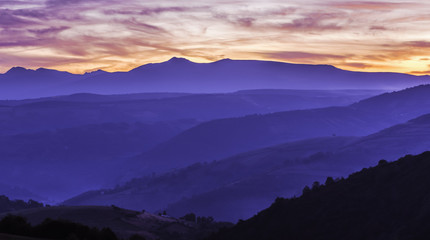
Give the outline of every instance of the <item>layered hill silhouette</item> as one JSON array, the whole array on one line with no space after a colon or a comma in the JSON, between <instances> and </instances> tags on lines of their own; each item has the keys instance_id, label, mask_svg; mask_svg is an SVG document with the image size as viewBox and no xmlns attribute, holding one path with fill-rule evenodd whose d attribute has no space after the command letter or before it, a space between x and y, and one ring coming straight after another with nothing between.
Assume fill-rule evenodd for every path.
<instances>
[{"instance_id":1,"label":"layered hill silhouette","mask_svg":"<svg viewBox=\"0 0 430 240\"><path fill-rule=\"evenodd\" d=\"M48 196L53 200L63 200L84 191L96 188L113 186L132 177L130 169L137 169L135 164L124 160L148 150L203 121L219 118L303 108L312 108L337 104L348 104L378 93L380 91L358 90L341 90L337 91L309 90L251 90L225 94L200 94L160 93L113 95L75 94L75 95L1 102L5 107L1 108L0 120L0 167L11 170L0 175L0 182L10 185L24 187L43 196ZM35 197L29 194L24 195L19 191L7 191L8 196L15 198Z\"/></svg>"},{"instance_id":2,"label":"layered hill silhouette","mask_svg":"<svg viewBox=\"0 0 430 240\"><path fill-rule=\"evenodd\" d=\"M400 89L430 82L429 76L420 77L411 75L395 73L377 73L355 72L341 70L329 65L310 65L250 60L234 60L226 59L211 63L195 63L182 58L173 58L166 62L143 65L128 72L119 72L111 73L100 71L80 75L46 69L29 70L19 67L12 68L7 72L0 75L0 93L4 98L13 99L18 99L61 95L85 92L103 94L135 93L142 92L187 92L200 93L229 92L247 89L332 89Z\"/></svg>"},{"instance_id":3,"label":"layered hill silhouette","mask_svg":"<svg viewBox=\"0 0 430 240\"><path fill-rule=\"evenodd\" d=\"M248 220L239 222L234 228L223 231L209 239L237 240L244 239L373 239L427 239L430 235L428 199L430 195L429 189L430 152L426 152L417 156L407 156L391 163L381 161L377 166L352 174L346 179L339 180L327 179L325 185L314 184L311 190L304 191L301 197L286 199L279 198L267 209L262 211Z\"/></svg>"},{"instance_id":4,"label":"layered hill silhouette","mask_svg":"<svg viewBox=\"0 0 430 240\"><path fill-rule=\"evenodd\" d=\"M429 112L430 106L430 100L427 96L430 92L430 85L424 85L396 92L388 93L377 96L343 107L336 107L280 112L262 115L251 115L243 117L213 120L201 124L187 130L138 157L133 161L142 162L141 171L165 171L199 162L221 159L238 153L282 143L318 137L337 136L364 136L394 125L404 122Z\"/></svg>"},{"instance_id":5,"label":"layered hill silhouette","mask_svg":"<svg viewBox=\"0 0 430 240\"><path fill-rule=\"evenodd\" d=\"M406 154L415 154L428 150L430 146L430 115L425 115L412 120L364 137L342 137L338 136L305 140L278 145L241 154L218 161L195 164L188 167L157 176L138 178L114 189L110 189L88 192L68 200L65 204L77 205L100 204L116 204L130 208L138 209L145 205L148 210L165 209L174 216L181 216L191 211L201 215L213 216L217 219L235 221L240 218L245 219L266 206L277 197L299 195L304 185L309 185L315 181L324 181L327 176L340 177L345 176L354 171L375 164L381 159L394 160Z\"/></svg>"},{"instance_id":6,"label":"layered hill silhouette","mask_svg":"<svg viewBox=\"0 0 430 240\"><path fill-rule=\"evenodd\" d=\"M163 121L191 120L201 122L219 118L234 117L257 113L267 113L280 111L350 104L359 100L379 94L380 91L357 90L323 91L276 90L255 90L224 94L173 94L161 93L145 94L111 95L78 94L74 95L15 101L0 101L1 135L9 135L19 133L25 133L91 124L114 122L123 122L132 123L136 122L151 123Z\"/></svg>"}]
</instances>

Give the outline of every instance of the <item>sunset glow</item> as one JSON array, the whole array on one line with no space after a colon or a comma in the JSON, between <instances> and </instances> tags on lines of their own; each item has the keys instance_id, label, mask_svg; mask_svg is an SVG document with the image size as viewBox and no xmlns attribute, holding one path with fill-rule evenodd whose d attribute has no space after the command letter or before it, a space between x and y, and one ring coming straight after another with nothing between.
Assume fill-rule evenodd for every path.
<instances>
[{"instance_id":1,"label":"sunset glow","mask_svg":"<svg viewBox=\"0 0 430 240\"><path fill-rule=\"evenodd\" d=\"M0 1L0 73L14 66L33 68L43 67L79 73L102 69L108 71L126 71L146 63L164 61L174 56L187 58L197 62L210 62L225 58L270 60L312 64L329 64L344 69L359 71L389 71L419 74L430 74L430 2L410 0L396 1L319 1L309 0L277 1L256 1L206 0L191 4L189 1L117 0L98 1L92 0L19 0L19 1Z\"/></svg>"}]
</instances>

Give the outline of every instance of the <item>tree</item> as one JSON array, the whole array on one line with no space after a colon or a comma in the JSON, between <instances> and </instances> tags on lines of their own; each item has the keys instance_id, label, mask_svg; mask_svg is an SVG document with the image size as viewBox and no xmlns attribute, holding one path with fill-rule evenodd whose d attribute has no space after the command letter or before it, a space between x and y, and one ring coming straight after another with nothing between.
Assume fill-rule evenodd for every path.
<instances>
[{"instance_id":1,"label":"tree","mask_svg":"<svg viewBox=\"0 0 430 240\"><path fill-rule=\"evenodd\" d=\"M303 195L307 194L311 192L311 190L309 186L305 186L303 190L302 191L302 192Z\"/></svg>"},{"instance_id":2,"label":"tree","mask_svg":"<svg viewBox=\"0 0 430 240\"><path fill-rule=\"evenodd\" d=\"M332 184L335 183L334 179L331 177L327 177L326 181L325 182L326 187L327 186Z\"/></svg>"},{"instance_id":3,"label":"tree","mask_svg":"<svg viewBox=\"0 0 430 240\"><path fill-rule=\"evenodd\" d=\"M189 213L179 219L182 219L186 221L192 222L196 222L196 215L193 213Z\"/></svg>"}]
</instances>

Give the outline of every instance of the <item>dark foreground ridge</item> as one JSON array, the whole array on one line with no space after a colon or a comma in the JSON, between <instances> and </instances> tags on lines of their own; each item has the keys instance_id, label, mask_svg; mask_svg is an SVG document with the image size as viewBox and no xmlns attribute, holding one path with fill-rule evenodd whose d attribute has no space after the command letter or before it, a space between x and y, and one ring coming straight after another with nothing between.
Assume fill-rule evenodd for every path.
<instances>
[{"instance_id":1,"label":"dark foreground ridge","mask_svg":"<svg viewBox=\"0 0 430 240\"><path fill-rule=\"evenodd\" d=\"M73 207L61 206L51 206L20 210L0 214L0 240L7 239L16 239L14 238L2 238L1 233L23 236L44 238L45 239L101 239L105 240L112 239L130 239L134 240L138 239L155 240L194 240L203 239L222 228L230 227L234 224L223 222L217 222L211 217L199 217L192 213L188 214L181 218L174 218L170 216L165 212L158 214L153 214L143 210L139 212L120 208L113 205L111 206L78 206Z\"/></svg>"},{"instance_id":2,"label":"dark foreground ridge","mask_svg":"<svg viewBox=\"0 0 430 240\"><path fill-rule=\"evenodd\" d=\"M330 239L370 239L429 239L430 235L430 177L430 152L426 152L416 156L408 155L394 162L389 163L382 159L377 166L352 174L346 179L334 180L328 177L325 184L314 183L312 188L305 187L302 197L287 199L279 198L267 209L246 221L239 221L235 227L224 230L210 238L211 240L272 239L317 239L321 240Z\"/></svg>"}]
</instances>

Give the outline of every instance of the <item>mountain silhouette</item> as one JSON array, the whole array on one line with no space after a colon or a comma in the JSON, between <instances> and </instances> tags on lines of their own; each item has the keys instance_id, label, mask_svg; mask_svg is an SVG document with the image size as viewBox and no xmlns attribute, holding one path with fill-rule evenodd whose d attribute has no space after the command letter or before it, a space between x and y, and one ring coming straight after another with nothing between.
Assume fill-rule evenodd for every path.
<instances>
[{"instance_id":1,"label":"mountain silhouette","mask_svg":"<svg viewBox=\"0 0 430 240\"><path fill-rule=\"evenodd\" d=\"M19 67L14 67L4 74L0 74L0 93L3 99L19 99L52 96L62 95L85 92L89 93L106 94L134 93L143 92L180 92L203 93L230 92L248 89L344 89L374 89L397 90L430 82L430 76L416 76L398 73L373 73L345 71L328 65L313 65L251 60L234 60L226 59L211 63L196 63L180 58L173 58L166 62L148 64L138 67L127 72L115 72L111 73L100 71L84 74L74 74L46 69L30 70Z\"/></svg>"}]
</instances>

